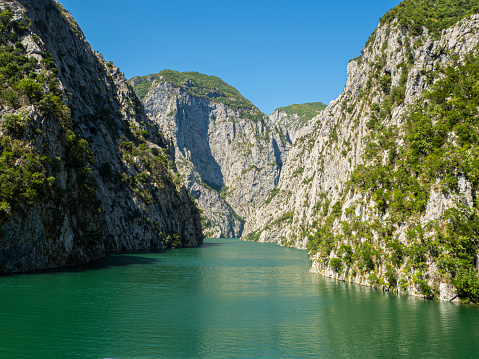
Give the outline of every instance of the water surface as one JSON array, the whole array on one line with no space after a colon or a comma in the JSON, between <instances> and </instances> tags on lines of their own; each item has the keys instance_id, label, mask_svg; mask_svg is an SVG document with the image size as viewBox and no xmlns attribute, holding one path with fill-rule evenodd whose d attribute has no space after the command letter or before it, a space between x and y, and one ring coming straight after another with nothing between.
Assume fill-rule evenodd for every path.
<instances>
[{"instance_id":1,"label":"water surface","mask_svg":"<svg viewBox=\"0 0 479 359\"><path fill-rule=\"evenodd\" d=\"M103 260L78 269L45 273L0 277L0 358L309 358L477 358L479 354L479 308L471 306L437 302L390 294L364 287L338 282L308 273L310 264L306 251L284 248L271 244L254 243L228 239L209 239L204 246L190 249L170 250L164 253L113 255Z\"/></svg>"}]
</instances>

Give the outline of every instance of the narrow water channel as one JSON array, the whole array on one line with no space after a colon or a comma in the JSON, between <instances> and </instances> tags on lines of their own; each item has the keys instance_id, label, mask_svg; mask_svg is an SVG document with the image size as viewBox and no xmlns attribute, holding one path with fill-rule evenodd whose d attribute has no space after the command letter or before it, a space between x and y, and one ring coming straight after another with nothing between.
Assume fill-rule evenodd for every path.
<instances>
[{"instance_id":1,"label":"narrow water channel","mask_svg":"<svg viewBox=\"0 0 479 359\"><path fill-rule=\"evenodd\" d=\"M334 281L308 272L310 263L306 252L270 244L255 243L229 239L209 239L199 248L172 250L161 253L114 255L93 264L79 268L54 272L0 277L0 358L300 358L477 358L479 354L479 307L437 302L390 294L368 288Z\"/></svg>"}]
</instances>

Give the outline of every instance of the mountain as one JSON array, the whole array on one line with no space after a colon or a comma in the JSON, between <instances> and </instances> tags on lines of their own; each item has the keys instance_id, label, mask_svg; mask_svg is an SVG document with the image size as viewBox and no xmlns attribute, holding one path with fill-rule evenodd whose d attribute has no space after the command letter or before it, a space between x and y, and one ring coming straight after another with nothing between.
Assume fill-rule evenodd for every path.
<instances>
[{"instance_id":1,"label":"mountain","mask_svg":"<svg viewBox=\"0 0 479 359\"><path fill-rule=\"evenodd\" d=\"M312 271L338 279L401 293L450 301L479 302L478 256L479 232L477 191L479 186L478 137L479 133L477 80L478 76L479 14L479 1L446 1L406 0L383 17L359 57L349 62L347 80L343 93L322 112L307 122L295 136L274 194L246 223L243 235L247 239L276 242L309 249L313 262Z\"/></svg>"},{"instance_id":2,"label":"mountain","mask_svg":"<svg viewBox=\"0 0 479 359\"><path fill-rule=\"evenodd\" d=\"M313 272L341 280L406 294L449 301L479 302L479 230L477 193L479 188L479 0L406 0L383 16L359 57L349 62L344 92L327 106L316 103L280 107L267 117L230 85L218 78L193 72L165 71L127 81L117 67L92 51L78 25L63 7L52 0L14 0L0 3L0 117L0 271L17 272L83 263L101 257L109 250L148 249L196 245L207 237L235 237L309 249Z\"/></svg>"},{"instance_id":3,"label":"mountain","mask_svg":"<svg viewBox=\"0 0 479 359\"><path fill-rule=\"evenodd\" d=\"M477 2L406 0L383 17L359 57L348 63L348 77L343 93L327 107L320 103L297 105L279 108L267 118L235 90L217 78L195 73L168 71L131 80L152 121L162 127L173 143L183 181L197 200L205 218L204 231L207 236L240 236L248 240L271 242L308 249L313 261L312 271L338 279L401 293L450 301L479 302L477 200L479 164L476 89L479 15L472 15L479 10ZM244 223L239 224L235 215L242 216Z\"/></svg>"},{"instance_id":4,"label":"mountain","mask_svg":"<svg viewBox=\"0 0 479 359\"><path fill-rule=\"evenodd\" d=\"M52 0L18 0L0 2L0 117L0 273L21 272L79 264L103 257L108 250L159 249L170 246L191 246L202 242L200 216L194 202L180 182L176 168L174 151L156 124L149 121L138 99L118 68L91 49L77 23L60 4Z\"/></svg>"},{"instance_id":5,"label":"mountain","mask_svg":"<svg viewBox=\"0 0 479 359\"><path fill-rule=\"evenodd\" d=\"M282 132L270 119L247 100L235 89L218 78L193 72L182 73L170 70L165 70L160 73L131 79L130 82L138 95L142 100L150 120L163 129L174 145L176 158L181 179L197 202L203 214L203 229L206 237L241 237L244 224L259 205L263 203L278 181L283 163L286 157L288 144Z\"/></svg>"}]
</instances>

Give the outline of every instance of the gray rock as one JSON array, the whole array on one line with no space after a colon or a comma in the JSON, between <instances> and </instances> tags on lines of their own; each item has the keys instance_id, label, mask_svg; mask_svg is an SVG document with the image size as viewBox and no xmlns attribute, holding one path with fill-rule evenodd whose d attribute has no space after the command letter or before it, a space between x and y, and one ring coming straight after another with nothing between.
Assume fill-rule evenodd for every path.
<instances>
[{"instance_id":1,"label":"gray rock","mask_svg":"<svg viewBox=\"0 0 479 359\"><path fill-rule=\"evenodd\" d=\"M190 95L183 87L176 87L171 83L162 79L153 83L150 91L143 101L147 113L152 121L159 125L168 135L175 147L176 162L184 183L198 203L199 207L203 212L205 222L204 234L208 237L241 237L244 223L264 201L278 182L283 162L286 158L287 148L277 128L265 117L263 121L254 121L243 116L241 112L219 102L214 102L215 96L209 96L202 98Z\"/></svg>"},{"instance_id":2,"label":"gray rock","mask_svg":"<svg viewBox=\"0 0 479 359\"><path fill-rule=\"evenodd\" d=\"M20 109L31 119L32 132L42 131L41 143L31 140L24 143L39 155L58 160L56 167L47 168L55 178L53 189L47 191L26 210L14 212L0 227L0 270L4 272L20 272L80 264L103 257L108 250L162 249L167 236L180 236L176 245L191 246L203 242L199 213L184 187L175 183L174 164L169 169L159 164L154 172L146 159L156 151L174 160L174 155L157 127L148 120L130 86L117 67L106 63L102 56L91 49L81 30L68 12L57 2L50 0L21 0L3 2L0 6L10 5L16 19L31 19L31 32L20 39L28 55L41 59L46 51L50 53L58 70L59 87L63 90L65 104L72 110L71 118L75 135L87 140L94 157L90 160L91 175L85 175L70 162L71 154L65 143L64 130L55 116L43 115L36 105ZM132 133L138 130L146 131L148 140L143 141L143 155L134 151L130 154L121 149L121 143L127 139L139 143L140 137ZM140 173L149 178L143 183L136 181ZM2 107L2 116L11 112L10 108Z\"/></svg>"}]
</instances>

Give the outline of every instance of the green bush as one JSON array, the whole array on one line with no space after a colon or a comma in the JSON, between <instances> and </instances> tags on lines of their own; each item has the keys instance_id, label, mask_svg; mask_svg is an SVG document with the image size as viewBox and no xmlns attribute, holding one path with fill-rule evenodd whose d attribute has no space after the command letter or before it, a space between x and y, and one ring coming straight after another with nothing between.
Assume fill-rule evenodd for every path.
<instances>
[{"instance_id":1,"label":"green bush","mask_svg":"<svg viewBox=\"0 0 479 359\"><path fill-rule=\"evenodd\" d=\"M332 207L331 214L336 217L339 217L341 214L342 205L338 200Z\"/></svg>"},{"instance_id":2,"label":"green bush","mask_svg":"<svg viewBox=\"0 0 479 359\"><path fill-rule=\"evenodd\" d=\"M368 276L368 280L370 283L372 287L378 288L382 286L384 284L382 279L376 274L378 273L373 272Z\"/></svg>"},{"instance_id":3,"label":"green bush","mask_svg":"<svg viewBox=\"0 0 479 359\"><path fill-rule=\"evenodd\" d=\"M394 20L398 20L399 25L410 30L413 36L417 36L422 34L422 26L426 27L433 36L439 37L442 30L451 27L457 22L465 17L479 12L479 0L443 0L439 1L435 0L404 0L397 6L384 15L380 20L380 24L385 24L390 23Z\"/></svg>"},{"instance_id":4,"label":"green bush","mask_svg":"<svg viewBox=\"0 0 479 359\"><path fill-rule=\"evenodd\" d=\"M18 88L26 95L30 98L30 100L38 101L42 98L43 94L43 89L42 85L38 83L34 80L30 78L23 78L17 85Z\"/></svg>"},{"instance_id":5,"label":"green bush","mask_svg":"<svg viewBox=\"0 0 479 359\"><path fill-rule=\"evenodd\" d=\"M413 277L413 281L416 285L419 293L427 297L433 297L433 291L431 288L428 284L426 280L421 277L421 274L418 275Z\"/></svg>"},{"instance_id":6,"label":"green bush","mask_svg":"<svg viewBox=\"0 0 479 359\"><path fill-rule=\"evenodd\" d=\"M452 282L457 289L457 295L461 298L463 302L468 302L479 303L479 278L477 273L474 268L470 267L466 268L461 268L457 273L455 277Z\"/></svg>"},{"instance_id":7,"label":"green bush","mask_svg":"<svg viewBox=\"0 0 479 359\"><path fill-rule=\"evenodd\" d=\"M15 138L21 138L23 137L26 126L26 122L24 118L20 115L8 115L4 116L3 121L1 124L1 128L5 130L7 134Z\"/></svg>"},{"instance_id":8,"label":"green bush","mask_svg":"<svg viewBox=\"0 0 479 359\"><path fill-rule=\"evenodd\" d=\"M386 267L387 269L386 268L385 278L387 279L389 288L394 289L397 287L398 277L397 273L393 266L392 265L388 263Z\"/></svg>"},{"instance_id":9,"label":"green bush","mask_svg":"<svg viewBox=\"0 0 479 359\"><path fill-rule=\"evenodd\" d=\"M332 258L330 262L330 265L333 270L338 273L339 272L341 271L343 267L343 263L341 259L339 258Z\"/></svg>"}]
</instances>

